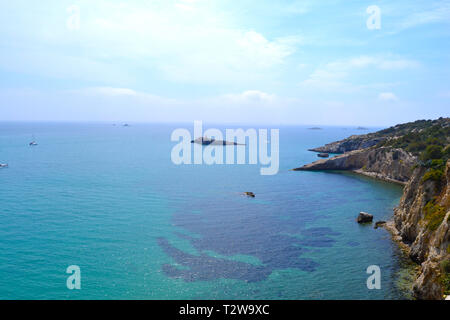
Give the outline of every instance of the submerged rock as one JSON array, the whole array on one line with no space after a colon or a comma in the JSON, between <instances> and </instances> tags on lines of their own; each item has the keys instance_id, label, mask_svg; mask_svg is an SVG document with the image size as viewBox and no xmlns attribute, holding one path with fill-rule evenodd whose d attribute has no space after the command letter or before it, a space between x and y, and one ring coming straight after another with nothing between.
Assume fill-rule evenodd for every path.
<instances>
[{"instance_id":1,"label":"submerged rock","mask_svg":"<svg viewBox=\"0 0 450 320\"><path fill-rule=\"evenodd\" d=\"M360 212L360 213L357 218L357 222L361 224L362 223L371 223L373 220L373 215L370 214L365 212Z\"/></svg>"},{"instance_id":2,"label":"submerged rock","mask_svg":"<svg viewBox=\"0 0 450 320\"><path fill-rule=\"evenodd\" d=\"M374 229L378 229L377 228L382 226L386 224L386 221L377 221L375 224Z\"/></svg>"}]
</instances>

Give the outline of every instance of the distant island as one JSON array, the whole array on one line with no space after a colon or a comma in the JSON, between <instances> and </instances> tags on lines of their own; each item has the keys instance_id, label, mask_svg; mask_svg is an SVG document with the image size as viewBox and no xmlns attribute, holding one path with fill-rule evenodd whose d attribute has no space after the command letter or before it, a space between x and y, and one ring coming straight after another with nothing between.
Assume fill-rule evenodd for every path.
<instances>
[{"instance_id":1,"label":"distant island","mask_svg":"<svg viewBox=\"0 0 450 320\"><path fill-rule=\"evenodd\" d=\"M317 161L292 170L299 171L332 170L348 170L371 177L404 185L404 191L399 205L394 211L393 221L388 222L385 226L408 253L410 258L420 266L413 288L414 297L418 299L442 299L446 295L450 295L450 145L450 118L441 118L434 120L422 120L398 125L373 133L358 135L309 150L322 153L339 153L334 157Z\"/></svg>"},{"instance_id":2,"label":"distant island","mask_svg":"<svg viewBox=\"0 0 450 320\"><path fill-rule=\"evenodd\" d=\"M203 137L199 137L201 138L197 138L191 141L191 143L195 143L203 145L246 145L235 142L231 142L222 140L217 140L213 138Z\"/></svg>"}]
</instances>

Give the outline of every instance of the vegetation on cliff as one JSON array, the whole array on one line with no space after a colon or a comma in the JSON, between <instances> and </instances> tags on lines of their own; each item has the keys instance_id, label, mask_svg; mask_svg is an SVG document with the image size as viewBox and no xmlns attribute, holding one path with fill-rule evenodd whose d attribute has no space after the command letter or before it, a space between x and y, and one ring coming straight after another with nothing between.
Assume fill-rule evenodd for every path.
<instances>
[{"instance_id":1,"label":"vegetation on cliff","mask_svg":"<svg viewBox=\"0 0 450 320\"><path fill-rule=\"evenodd\" d=\"M416 171L423 175L420 181L422 185L427 183L435 187L427 192L425 187L415 190L414 195L409 203L414 204L418 199L431 197L420 211L420 206L415 212L419 213L418 217L423 216L422 222L425 229L421 231L416 231L413 240L412 247L414 252L420 251L425 253L423 259L419 259L422 264L421 275L415 285L415 292L417 297L427 299L431 298L436 299L442 294L446 295L450 294L450 248L448 230L450 201L448 193L448 162L450 158L450 118L441 118L437 120L420 121L396 126L398 130L388 129L384 130L384 134L389 133L396 133L393 137L379 143L376 147L385 147L400 148L415 155L417 159L417 166L423 169ZM412 225L404 230L422 230ZM415 210L409 209L409 216ZM438 275L437 279L433 277L433 273ZM399 131L404 133L399 137ZM442 288L435 286L434 282ZM408 226L407 221L403 226ZM436 264L436 260L441 262Z\"/></svg>"},{"instance_id":2,"label":"vegetation on cliff","mask_svg":"<svg viewBox=\"0 0 450 320\"><path fill-rule=\"evenodd\" d=\"M450 295L450 118L440 118L436 120L422 120L398 125L376 132L352 137L310 150L321 152L339 152L344 154L328 159L318 161L293 170L348 170L385 180L405 183L405 188L400 204L394 211L394 225L401 238L409 247L411 259L420 264L419 274L413 285L414 296L419 299L442 299L444 294Z\"/></svg>"},{"instance_id":3,"label":"vegetation on cliff","mask_svg":"<svg viewBox=\"0 0 450 320\"><path fill-rule=\"evenodd\" d=\"M431 231L433 231L437 230L439 226L440 226L444 219L446 214L446 208L436 203L437 198L433 198L435 199L429 201L425 206L423 210L425 214L425 219L427 228Z\"/></svg>"},{"instance_id":4,"label":"vegetation on cliff","mask_svg":"<svg viewBox=\"0 0 450 320\"><path fill-rule=\"evenodd\" d=\"M374 134L379 134L383 136L390 134L391 137L379 143L376 147L385 147L400 148L415 155L419 160L418 165L428 168L423 177L423 182L430 180L435 181L439 183L443 180L445 165L450 156L450 118L441 118L437 120L420 120L410 123L403 124L380 131ZM442 187L440 184L438 187Z\"/></svg>"},{"instance_id":5,"label":"vegetation on cliff","mask_svg":"<svg viewBox=\"0 0 450 320\"><path fill-rule=\"evenodd\" d=\"M440 279L439 279L444 288L444 294L449 295L450 295L450 260L445 260L441 262L441 275Z\"/></svg>"}]
</instances>

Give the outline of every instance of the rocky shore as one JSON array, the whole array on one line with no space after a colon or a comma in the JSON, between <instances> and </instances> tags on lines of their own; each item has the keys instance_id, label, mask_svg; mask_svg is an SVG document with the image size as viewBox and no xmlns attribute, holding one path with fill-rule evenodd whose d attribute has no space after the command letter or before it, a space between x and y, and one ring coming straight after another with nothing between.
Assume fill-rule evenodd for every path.
<instances>
[{"instance_id":1,"label":"rocky shore","mask_svg":"<svg viewBox=\"0 0 450 320\"><path fill-rule=\"evenodd\" d=\"M329 159L323 159L292 170L297 171L339 170L350 170L357 173L387 181L403 184L406 184L410 177L413 167L417 162L417 158L411 154L401 149L379 148L371 148L352 151L334 157Z\"/></svg>"},{"instance_id":2,"label":"rocky shore","mask_svg":"<svg viewBox=\"0 0 450 320\"><path fill-rule=\"evenodd\" d=\"M413 284L413 294L416 299L442 299L449 294L450 280L449 270L450 266L450 162L448 158L450 137L449 138L450 118L441 118L437 120L423 120L395 126L378 132L359 136L352 136L346 139L328 144L311 150L317 152L343 153L332 158L319 160L292 170L300 171L345 170L382 180L404 185L404 191L399 206L394 209L393 220L383 225L392 235L406 254L419 265L417 276Z\"/></svg>"}]
</instances>

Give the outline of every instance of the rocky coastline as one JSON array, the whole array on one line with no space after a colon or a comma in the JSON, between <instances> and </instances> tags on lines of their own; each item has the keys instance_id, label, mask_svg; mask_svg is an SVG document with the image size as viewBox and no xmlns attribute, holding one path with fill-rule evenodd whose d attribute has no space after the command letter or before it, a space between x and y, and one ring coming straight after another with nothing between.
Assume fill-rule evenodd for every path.
<instances>
[{"instance_id":1,"label":"rocky coastline","mask_svg":"<svg viewBox=\"0 0 450 320\"><path fill-rule=\"evenodd\" d=\"M342 153L329 159L322 159L295 169L293 171L316 171L339 170L350 171L370 177L403 185L404 189L400 204L394 210L393 219L382 226L392 234L393 240L397 242L405 253L419 266L412 288L414 299L440 300L449 295L450 241L450 160L448 159L450 118L441 118L437 120L423 120L396 126L374 133L352 137L309 150L317 152ZM437 143L434 131L439 133L440 153L435 153L426 158L435 146L428 146ZM415 152L415 139L427 141L420 152ZM429 137L431 131L434 135Z\"/></svg>"}]
</instances>

